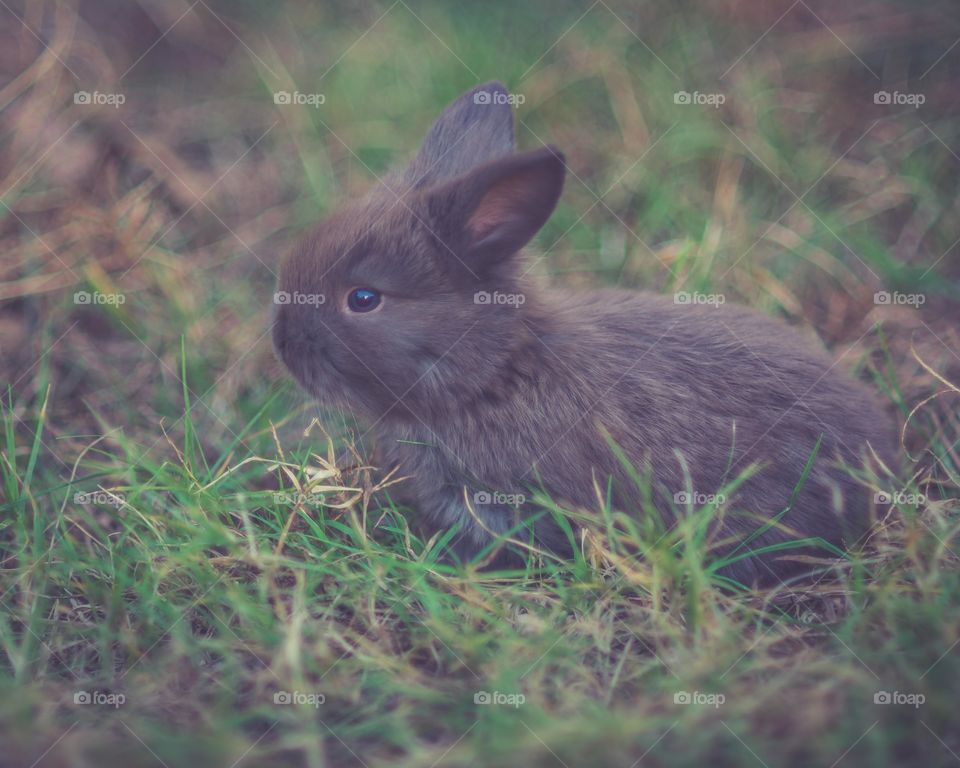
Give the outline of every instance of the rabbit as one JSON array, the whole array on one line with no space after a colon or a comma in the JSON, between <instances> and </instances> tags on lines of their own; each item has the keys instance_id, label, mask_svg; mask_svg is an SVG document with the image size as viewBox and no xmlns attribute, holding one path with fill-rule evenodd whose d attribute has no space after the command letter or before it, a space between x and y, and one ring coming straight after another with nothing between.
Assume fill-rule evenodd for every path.
<instances>
[{"instance_id":1,"label":"rabbit","mask_svg":"<svg viewBox=\"0 0 960 768\"><path fill-rule=\"evenodd\" d=\"M871 516L870 490L840 465L862 468L870 457L893 467L892 424L866 387L836 369L830 357L786 323L743 307L679 302L673 297L616 289L575 292L547 286L527 275L523 248L545 224L561 196L566 168L564 154L554 146L516 153L509 93L494 81L468 91L445 109L407 169L383 179L364 199L341 207L297 244L282 261L277 290L288 299L275 307L273 338L278 356L302 387L325 405L351 412L375 434L378 464L407 476L394 499L412 510L417 525L427 535L457 530L449 545L455 558L471 558L525 520L530 529L517 537L561 558L570 558L574 545L553 516L538 513L529 496L538 489L569 508L594 514L609 486L613 509L636 516L657 514L668 524L752 466L756 469L724 504L713 525L726 554L814 536L839 547L857 541ZM796 574L798 559L766 552L730 562L718 572L743 584L769 582ZM516 545L501 546L494 563L516 563ZM819 452L798 494L794 492L819 441ZM635 475L647 472L653 493L643 493ZM757 531L789 507L779 522Z\"/></svg>"}]
</instances>

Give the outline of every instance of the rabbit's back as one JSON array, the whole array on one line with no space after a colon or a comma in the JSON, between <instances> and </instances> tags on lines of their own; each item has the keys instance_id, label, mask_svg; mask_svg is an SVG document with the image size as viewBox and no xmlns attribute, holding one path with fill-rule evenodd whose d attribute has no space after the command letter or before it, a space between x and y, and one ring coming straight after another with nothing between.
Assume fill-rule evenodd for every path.
<instances>
[{"instance_id":1,"label":"rabbit's back","mask_svg":"<svg viewBox=\"0 0 960 768\"><path fill-rule=\"evenodd\" d=\"M888 418L867 389L850 376L842 360L834 360L812 339L781 321L738 306L677 304L672 297L616 291L601 291L578 295L557 294L558 325L585 328L554 339L583 380L590 381L596 419L637 467L650 466L654 483L661 485L658 507L669 507L671 495L688 493L687 469L695 502L719 491L754 463L760 470L736 490L727 513L725 531L744 534L758 528L757 520L781 513L801 487L783 521L801 536L817 536L836 544L854 542L865 528L870 494L842 465L859 468L872 449L888 467L894 468L893 436ZM634 483L622 479L623 496L636 505L642 500ZM774 529L758 542L766 545L792 536ZM800 488L802 471L820 442L812 472ZM563 483L560 466L553 481Z\"/></svg>"},{"instance_id":2,"label":"rabbit's back","mask_svg":"<svg viewBox=\"0 0 960 768\"><path fill-rule=\"evenodd\" d=\"M576 318L589 331L573 333L569 340L590 358L581 373L601 383L603 400L641 432L648 447L685 446L692 457L701 452L716 457L718 444L731 443L736 426L736 442L728 447L747 458L766 451L770 458L790 459L796 449L808 453L822 434L823 448L833 448L849 461L857 460L868 440L884 459L892 455L888 421L868 389L852 378L842 360L833 360L816 342L783 322L740 306L704 306L677 304L668 296L600 290L577 297L561 295L561 313Z\"/></svg>"},{"instance_id":3,"label":"rabbit's back","mask_svg":"<svg viewBox=\"0 0 960 768\"><path fill-rule=\"evenodd\" d=\"M458 519L468 530L467 539L480 544L486 534L463 516L464 493L517 494L539 487L557 500L587 509L598 508L596 485L612 478L616 505L642 515L644 495L609 444L615 441L638 472L650 469L656 508L669 521L677 510L677 494L694 491L693 501L717 493L754 463L760 468L728 501L723 533L744 536L787 507L818 440L820 447L814 467L783 521L794 533L770 530L754 546L805 536L818 536L837 545L855 540L864 527L868 495L838 463L861 464L869 443L888 464L893 452L886 416L864 389L810 339L780 321L740 307L676 305L668 296L617 291L600 291L581 294L547 293L523 322L528 332L495 387L473 402L463 403L444 420L429 427L418 419L382 426L387 464L400 464L410 475L410 502L436 524L446 528ZM761 562L751 561L729 569L729 574L743 578L763 577ZM544 523L537 533L546 544L561 549L566 545L559 531ZM509 521L508 516L484 516L499 533Z\"/></svg>"}]
</instances>

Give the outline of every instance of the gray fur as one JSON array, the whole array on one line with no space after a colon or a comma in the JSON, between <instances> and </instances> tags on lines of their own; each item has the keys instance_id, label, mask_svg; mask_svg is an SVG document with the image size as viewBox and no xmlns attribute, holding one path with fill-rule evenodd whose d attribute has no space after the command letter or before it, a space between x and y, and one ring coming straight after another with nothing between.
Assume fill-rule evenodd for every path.
<instances>
[{"instance_id":1,"label":"gray fur","mask_svg":"<svg viewBox=\"0 0 960 768\"><path fill-rule=\"evenodd\" d=\"M506 103L498 103L497 96L507 96L507 90L499 82L489 82L468 91L447 107L431 128L418 154L404 175L406 182L414 187L424 187L454 178L485 162L514 153L513 117L511 107ZM477 103L477 94L488 96L490 103Z\"/></svg>"},{"instance_id":2,"label":"gray fur","mask_svg":"<svg viewBox=\"0 0 960 768\"><path fill-rule=\"evenodd\" d=\"M679 511L672 495L688 488L679 454L687 461L693 490L710 495L754 462L761 467L724 506L720 536L741 538L784 508L819 437L823 443L810 477L780 527L769 530L753 546L814 535L841 546L857 539L868 523L870 491L838 465L862 466L870 445L888 466L894 466L894 445L888 420L867 389L835 368L829 356L783 322L741 307L676 305L669 296L613 290L573 293L547 288L523 276L522 248L549 216L563 187L563 157L554 147L512 156L504 152L503 119L472 109L466 94L442 115L407 175L402 204L382 190L337 212L300 243L283 263L279 290L324 295L323 305L289 304L279 306L273 335L279 355L306 390L329 405L349 409L375 427L380 462L412 477L400 487L399 500L416 511L418 523L428 533L462 526L454 548L469 557L489 541L489 533L478 526L463 500L483 491L527 494L541 487L555 499L589 511L599 508L594 484L612 478L614 506L637 515L653 514L609 445L612 439L639 470L653 473L655 512L671 522ZM746 582L786 576L796 567L769 555L734 564L726 574ZM503 533L532 508L473 504L488 529ZM356 286L381 290L384 301L374 313L352 314L344 298ZM534 531L540 545L569 556L569 545L554 522L543 519ZM450 147L458 131L473 131L425 183L418 183L437 147ZM475 303L477 291L524 296L523 304Z\"/></svg>"}]
</instances>

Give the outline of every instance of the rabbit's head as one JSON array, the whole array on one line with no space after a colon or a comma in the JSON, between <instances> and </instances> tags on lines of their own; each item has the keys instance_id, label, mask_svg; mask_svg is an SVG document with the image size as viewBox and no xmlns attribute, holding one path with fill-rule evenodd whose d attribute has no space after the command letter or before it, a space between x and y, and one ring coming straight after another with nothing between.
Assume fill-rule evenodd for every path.
<instances>
[{"instance_id":1,"label":"rabbit's head","mask_svg":"<svg viewBox=\"0 0 960 768\"><path fill-rule=\"evenodd\" d=\"M562 192L564 157L552 147L514 155L512 116L505 89L494 82L468 92L451 104L434 124L416 158L405 172L385 181L363 201L340 209L297 245L282 265L275 305L274 344L281 358L305 389L325 402L378 418L389 411L421 413L446 411L481 393L502 371L523 335L524 315L536 299L525 291L517 253L545 223Z\"/></svg>"}]
</instances>

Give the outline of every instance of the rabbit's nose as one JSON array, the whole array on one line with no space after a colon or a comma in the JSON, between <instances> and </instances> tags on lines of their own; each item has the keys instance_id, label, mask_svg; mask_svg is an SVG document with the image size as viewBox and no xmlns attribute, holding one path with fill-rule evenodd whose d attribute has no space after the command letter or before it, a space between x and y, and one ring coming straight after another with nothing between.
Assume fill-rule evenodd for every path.
<instances>
[{"instance_id":1,"label":"rabbit's nose","mask_svg":"<svg viewBox=\"0 0 960 768\"><path fill-rule=\"evenodd\" d=\"M326 356L326 338L321 329L314 328L306 319L286 306L281 306L274 319L273 332L274 347L288 366L292 365L306 357Z\"/></svg>"}]
</instances>

